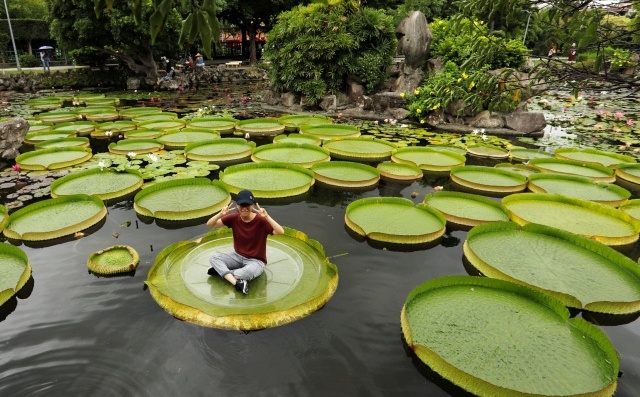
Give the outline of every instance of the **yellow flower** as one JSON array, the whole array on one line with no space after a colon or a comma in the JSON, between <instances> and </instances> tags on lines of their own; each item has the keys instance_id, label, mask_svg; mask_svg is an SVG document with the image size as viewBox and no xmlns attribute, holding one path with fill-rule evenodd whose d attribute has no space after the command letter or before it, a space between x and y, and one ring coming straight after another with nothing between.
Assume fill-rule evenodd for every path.
<instances>
[{"instance_id":1,"label":"yellow flower","mask_svg":"<svg viewBox=\"0 0 640 397\"><path fill-rule=\"evenodd\" d=\"M462 81L461 80L463 79L459 78L457 80L458 83Z\"/></svg>"},{"instance_id":2,"label":"yellow flower","mask_svg":"<svg viewBox=\"0 0 640 397\"><path fill-rule=\"evenodd\" d=\"M469 77L464 71L462 75L464 79L467 79Z\"/></svg>"},{"instance_id":3,"label":"yellow flower","mask_svg":"<svg viewBox=\"0 0 640 397\"><path fill-rule=\"evenodd\" d=\"M419 95L420 93L421 92L417 89L415 89L414 92L415 95Z\"/></svg>"},{"instance_id":4,"label":"yellow flower","mask_svg":"<svg viewBox=\"0 0 640 397\"><path fill-rule=\"evenodd\" d=\"M417 114L420 114L421 113L421 109L419 108L417 108L416 111Z\"/></svg>"},{"instance_id":5,"label":"yellow flower","mask_svg":"<svg viewBox=\"0 0 640 397\"><path fill-rule=\"evenodd\" d=\"M401 98L402 97L405 97L405 93L400 93Z\"/></svg>"},{"instance_id":6,"label":"yellow flower","mask_svg":"<svg viewBox=\"0 0 640 397\"><path fill-rule=\"evenodd\" d=\"M425 122L424 118L423 120L422 118L420 121L421 124L424 124Z\"/></svg>"},{"instance_id":7,"label":"yellow flower","mask_svg":"<svg viewBox=\"0 0 640 397\"><path fill-rule=\"evenodd\" d=\"M447 92L450 92L450 90L451 89L447 88L446 87L445 92L449 93Z\"/></svg>"},{"instance_id":8,"label":"yellow flower","mask_svg":"<svg viewBox=\"0 0 640 397\"><path fill-rule=\"evenodd\" d=\"M430 109L434 110L438 109L440 106L440 104L438 103L436 104Z\"/></svg>"},{"instance_id":9,"label":"yellow flower","mask_svg":"<svg viewBox=\"0 0 640 397\"><path fill-rule=\"evenodd\" d=\"M472 81L469 85L468 90L470 90L475 86L475 82Z\"/></svg>"}]
</instances>

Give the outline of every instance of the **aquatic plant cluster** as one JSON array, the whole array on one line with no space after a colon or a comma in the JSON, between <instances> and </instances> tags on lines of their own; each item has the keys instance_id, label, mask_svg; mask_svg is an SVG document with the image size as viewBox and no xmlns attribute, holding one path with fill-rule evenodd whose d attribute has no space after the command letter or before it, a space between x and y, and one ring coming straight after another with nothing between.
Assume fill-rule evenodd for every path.
<instances>
[{"instance_id":1,"label":"aquatic plant cluster","mask_svg":"<svg viewBox=\"0 0 640 397\"><path fill-rule=\"evenodd\" d=\"M565 148L549 151L515 145L484 130L469 130L467 134L445 134L412 127L394 120L354 122L307 114L237 119L234 112L204 106L183 118L158 106L124 107L99 94L73 98L80 105L68 109L57 96L29 101L40 109L24 142L33 147L16 158L16 165L1 174L7 205L1 207L3 233L9 241L26 243L83 238L97 229L108 215L106 204L129 199L141 222L200 222L223 208L242 189L251 189L257 198L278 201L304 196L314 187L364 192L383 183L404 185L432 176L449 178L452 191L438 187L418 203L400 197L369 197L348 203L343 220L352 238L386 250L429 250L451 230L469 230L463 250L470 274L486 277L454 276L430 280L416 287L408 296L399 319L405 340L416 356L444 378L474 394L614 395L620 364L614 347L598 326L570 316L569 309L596 323L605 317L622 323L635 320L640 312L640 270L635 262L617 251L637 244L640 230L640 204L630 192L640 190L640 165L632 148L624 154L611 151L611 138L596 149L578 147L592 139L584 130ZM230 249L232 242L228 230L218 230L194 241L178 241L159 252L145 282L157 303L173 316L199 325L227 329L253 330L286 324L314 313L331 299L338 285L338 268L327 259L321 244L300 231L288 229L285 235L269 241L270 272L252 286L251 299L243 302L220 280L207 278L208 256L216 250ZM134 271L140 257L130 246L105 247L89 257L86 264L94 274L119 274ZM33 270L21 249L2 243L0 253L11 265L0 285L0 303L5 302L23 287ZM603 109L588 99L583 106L597 112L593 119L561 116L555 123L574 122L586 126L605 125L620 134L635 134L635 121L623 112ZM552 148L551 138L529 143ZM564 111L583 105L581 99ZM523 376L510 376L513 367Z\"/></svg>"}]
</instances>

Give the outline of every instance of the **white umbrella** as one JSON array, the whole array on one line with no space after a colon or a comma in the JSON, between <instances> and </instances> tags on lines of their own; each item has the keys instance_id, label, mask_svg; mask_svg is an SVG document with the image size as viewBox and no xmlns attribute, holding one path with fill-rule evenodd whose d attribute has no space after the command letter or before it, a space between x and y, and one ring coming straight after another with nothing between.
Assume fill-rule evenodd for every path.
<instances>
[{"instance_id":1,"label":"white umbrella","mask_svg":"<svg viewBox=\"0 0 640 397\"><path fill-rule=\"evenodd\" d=\"M54 48L51 46L42 46L37 49L39 50L51 50Z\"/></svg>"}]
</instances>

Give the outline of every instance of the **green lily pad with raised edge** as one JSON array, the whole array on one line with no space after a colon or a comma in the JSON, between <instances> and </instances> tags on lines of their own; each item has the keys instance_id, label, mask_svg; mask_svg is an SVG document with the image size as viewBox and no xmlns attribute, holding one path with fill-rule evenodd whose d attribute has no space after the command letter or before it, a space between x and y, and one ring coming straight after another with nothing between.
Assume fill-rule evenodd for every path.
<instances>
[{"instance_id":1,"label":"green lily pad with raised edge","mask_svg":"<svg viewBox=\"0 0 640 397\"><path fill-rule=\"evenodd\" d=\"M223 165L245 161L249 161L257 143L247 141L242 138L220 138L214 140L195 142L188 145L184 148L185 157L190 160L199 160L212 162Z\"/></svg>"},{"instance_id":2,"label":"green lily pad with raised edge","mask_svg":"<svg viewBox=\"0 0 640 397\"><path fill-rule=\"evenodd\" d=\"M519 173L513 172L500 168L481 166L468 166L455 167L451 169L450 177L452 181L461 186L467 188L480 192L497 193L512 193L521 192L525 190L527 186L527 177Z\"/></svg>"},{"instance_id":3,"label":"green lily pad with raised edge","mask_svg":"<svg viewBox=\"0 0 640 397\"><path fill-rule=\"evenodd\" d=\"M165 145L166 148L171 150L176 149L183 149L189 144L202 141L209 141L215 139L220 138L220 133L213 131L187 131L181 130L164 134L157 139Z\"/></svg>"},{"instance_id":4,"label":"green lily pad with raised edge","mask_svg":"<svg viewBox=\"0 0 640 397\"><path fill-rule=\"evenodd\" d=\"M280 143L276 144L268 144L257 147L253 152L251 156L252 161L257 163L266 162L278 162L296 165L303 167L308 168L317 163L330 161L330 154L328 150L315 145L287 143Z\"/></svg>"},{"instance_id":5,"label":"green lily pad with raised edge","mask_svg":"<svg viewBox=\"0 0 640 397\"><path fill-rule=\"evenodd\" d=\"M45 96L47 97L32 98L25 101L25 103L34 109L43 110L51 110L62 107L63 103L63 98L54 96Z\"/></svg>"},{"instance_id":6,"label":"green lily pad with raised edge","mask_svg":"<svg viewBox=\"0 0 640 397\"><path fill-rule=\"evenodd\" d=\"M75 172L67 175L53 182L50 186L52 198L80 194L92 195L96 196L102 200L109 200L123 197L136 191L141 187L144 181L138 171L129 169L119 172L109 168L103 169L97 168L94 168L83 171Z\"/></svg>"},{"instance_id":7,"label":"green lily pad with raised edge","mask_svg":"<svg viewBox=\"0 0 640 397\"><path fill-rule=\"evenodd\" d=\"M315 180L331 186L347 188L360 188L371 187L377 185L380 178L380 174L378 170L371 166L363 164L346 161L330 161L313 164L311 169L314 173Z\"/></svg>"},{"instance_id":8,"label":"green lily pad with raised edge","mask_svg":"<svg viewBox=\"0 0 640 397\"><path fill-rule=\"evenodd\" d=\"M102 111L96 111L84 114L84 119L98 123L112 122L113 121L119 120L120 117L118 112L115 110L106 110Z\"/></svg>"},{"instance_id":9,"label":"green lily pad with raised edge","mask_svg":"<svg viewBox=\"0 0 640 397\"><path fill-rule=\"evenodd\" d=\"M502 199L502 205L510 211L510 219L520 225L524 225L528 223L536 223L569 231L600 242L610 246L623 246L631 244L637 241L640 224L625 212L606 205L556 194L523 193L508 196Z\"/></svg>"},{"instance_id":10,"label":"green lily pad with raised edge","mask_svg":"<svg viewBox=\"0 0 640 397\"><path fill-rule=\"evenodd\" d=\"M282 134L278 135L273 138L273 143L285 143L306 144L310 144L318 146L322 145L322 140L318 137L311 135L305 135L297 133L293 133L288 135Z\"/></svg>"},{"instance_id":11,"label":"green lily pad with raised edge","mask_svg":"<svg viewBox=\"0 0 640 397\"><path fill-rule=\"evenodd\" d=\"M30 123L28 134L35 134L52 130L54 126L52 123L32 124Z\"/></svg>"},{"instance_id":12,"label":"green lily pad with raised edge","mask_svg":"<svg viewBox=\"0 0 640 397\"><path fill-rule=\"evenodd\" d=\"M195 219L213 214L229 204L231 200L229 192L220 181L211 181L205 178L192 178L190 179L176 179L158 183L144 189L137 193L134 198L134 210L144 216L173 221Z\"/></svg>"},{"instance_id":13,"label":"green lily pad with raised edge","mask_svg":"<svg viewBox=\"0 0 640 397\"><path fill-rule=\"evenodd\" d=\"M612 396L616 390L619 367L617 353L604 332L581 318L570 319L569 311L558 301L535 290L505 281L486 278L465 276L447 276L428 281L415 288L408 296L401 313L402 332L407 343L420 360L445 379L473 394L483 396Z\"/></svg>"},{"instance_id":14,"label":"green lily pad with raised edge","mask_svg":"<svg viewBox=\"0 0 640 397\"><path fill-rule=\"evenodd\" d=\"M139 262L139 254L132 247L124 245L115 245L93 253L89 255L87 263L88 269L95 274L106 275L111 275L121 273L127 273L135 270Z\"/></svg>"},{"instance_id":15,"label":"green lily pad with raised edge","mask_svg":"<svg viewBox=\"0 0 640 397\"><path fill-rule=\"evenodd\" d=\"M509 215L505 208L499 203L494 200L481 196L467 193L447 191L441 191L426 196L424 200L425 203L441 212L448 221L456 225L471 227L490 222L509 221Z\"/></svg>"},{"instance_id":16,"label":"green lily pad with raised edge","mask_svg":"<svg viewBox=\"0 0 640 397\"><path fill-rule=\"evenodd\" d=\"M636 159L633 157L616 153L603 151L591 148L557 148L554 153L556 158L566 159L605 166L614 166L621 163L637 163Z\"/></svg>"},{"instance_id":17,"label":"green lily pad with raised edge","mask_svg":"<svg viewBox=\"0 0 640 397\"><path fill-rule=\"evenodd\" d=\"M494 167L521 174L527 177L533 174L536 174L540 172L539 170L533 167L526 165L522 164L501 163L494 165Z\"/></svg>"},{"instance_id":18,"label":"green lily pad with raised edge","mask_svg":"<svg viewBox=\"0 0 640 397\"><path fill-rule=\"evenodd\" d=\"M169 132L177 131L185 127L186 123L182 120L163 120L155 121L151 120L153 121L149 121L137 123L137 129L144 129L161 130Z\"/></svg>"},{"instance_id":19,"label":"green lily pad with raised edge","mask_svg":"<svg viewBox=\"0 0 640 397\"><path fill-rule=\"evenodd\" d=\"M13 296L24 287L31 276L32 269L27 256L21 249L10 244L0 243L0 306L7 302Z\"/></svg>"},{"instance_id":20,"label":"green lily pad with raised edge","mask_svg":"<svg viewBox=\"0 0 640 397\"><path fill-rule=\"evenodd\" d=\"M423 173L421 169L412 164L397 163L389 161L379 163L376 167L380 173L381 178L398 182L406 182L410 183L419 180L423 177Z\"/></svg>"},{"instance_id":21,"label":"green lily pad with raised edge","mask_svg":"<svg viewBox=\"0 0 640 397\"><path fill-rule=\"evenodd\" d=\"M323 140L329 140L337 138L346 138L359 137L361 134L360 128L351 125L341 124L326 124L306 125L300 125L299 130L302 135L310 135L315 136Z\"/></svg>"},{"instance_id":22,"label":"green lily pad with raised edge","mask_svg":"<svg viewBox=\"0 0 640 397\"><path fill-rule=\"evenodd\" d=\"M640 185L640 164L636 163L625 163L617 165L615 171L615 175L617 179L635 185Z\"/></svg>"},{"instance_id":23,"label":"green lily pad with raised edge","mask_svg":"<svg viewBox=\"0 0 640 397\"><path fill-rule=\"evenodd\" d=\"M375 241L397 244L419 244L431 242L441 237L445 231L446 219L440 212L431 207L422 204L414 205L411 200L395 197L369 197L354 201L347 206L345 216L345 224L357 234Z\"/></svg>"},{"instance_id":24,"label":"green lily pad with raised edge","mask_svg":"<svg viewBox=\"0 0 640 397\"><path fill-rule=\"evenodd\" d=\"M97 123L90 121L73 121L75 122L61 123L54 126L53 131L62 131L67 132L74 133L78 136L88 136L96 127Z\"/></svg>"},{"instance_id":25,"label":"green lily pad with raised edge","mask_svg":"<svg viewBox=\"0 0 640 397\"><path fill-rule=\"evenodd\" d=\"M552 158L555 156L551 153L547 152L537 149L533 149L515 146L512 146L509 150L509 156L511 160L518 161L527 161L536 158Z\"/></svg>"},{"instance_id":26,"label":"green lily pad with raised edge","mask_svg":"<svg viewBox=\"0 0 640 397\"><path fill-rule=\"evenodd\" d=\"M220 172L219 178L228 188L231 193L236 194L241 190L246 189L250 190L256 198L280 198L291 197L307 193L313 185L315 181L313 172L306 168L290 164L271 162L265 162L263 163L252 163L233 165Z\"/></svg>"},{"instance_id":27,"label":"green lily pad with raised edge","mask_svg":"<svg viewBox=\"0 0 640 397\"><path fill-rule=\"evenodd\" d=\"M529 175L528 189L533 192L538 193L555 193L618 207L625 202L632 195L629 191L619 186L595 181L591 178L571 175L544 173Z\"/></svg>"},{"instance_id":28,"label":"green lily pad with raised edge","mask_svg":"<svg viewBox=\"0 0 640 397\"><path fill-rule=\"evenodd\" d=\"M286 228L283 235L269 236L267 243L267 265L263 274L251 281L248 295L237 292L231 284L219 277L210 277L207 273L209 266L209 257L216 252L231 252L233 248L231 229L221 228L211 232L199 241L180 241L162 250L158 255L148 274L145 283L149 288L152 296L161 307L176 318L207 327L236 330L254 330L274 327L292 322L307 316L323 307L329 300L337 288L338 274L336 266L329 262L321 245L301 232Z\"/></svg>"},{"instance_id":29,"label":"green lily pad with raised edge","mask_svg":"<svg viewBox=\"0 0 640 397\"><path fill-rule=\"evenodd\" d=\"M613 169L599 165L570 160L554 158L537 158L529 161L528 165L533 167L544 173L553 173L575 175L589 177L597 181L602 182L611 183L615 181L615 175Z\"/></svg>"},{"instance_id":30,"label":"green lily pad with raised edge","mask_svg":"<svg viewBox=\"0 0 640 397\"><path fill-rule=\"evenodd\" d=\"M136 123L141 123L151 121L157 121L176 120L178 117L177 113L171 112L155 112L157 113L147 114L133 117L131 120Z\"/></svg>"},{"instance_id":31,"label":"green lily pad with raised edge","mask_svg":"<svg viewBox=\"0 0 640 397\"><path fill-rule=\"evenodd\" d=\"M462 155L466 155L467 151L467 150L466 146L445 145L443 144L431 144L427 146L427 148L438 151L448 151Z\"/></svg>"},{"instance_id":32,"label":"green lily pad with raised edge","mask_svg":"<svg viewBox=\"0 0 640 397\"><path fill-rule=\"evenodd\" d=\"M50 122L55 124L68 122L77 121L79 117L76 112L66 111L56 111L50 112L41 113L34 117L39 120L43 122Z\"/></svg>"},{"instance_id":33,"label":"green lily pad with raised edge","mask_svg":"<svg viewBox=\"0 0 640 397\"><path fill-rule=\"evenodd\" d=\"M49 240L67 236L88 228L100 222L107 215L107 210L100 198L83 195L75 195L44 200L31 204L16 211L10 215L9 222L3 232L6 237L14 240L37 241Z\"/></svg>"},{"instance_id":34,"label":"green lily pad with raised edge","mask_svg":"<svg viewBox=\"0 0 640 397\"><path fill-rule=\"evenodd\" d=\"M484 144L477 144L473 145L467 145L467 153L468 153L477 157L482 157L500 159L505 159L509 157L509 151L503 148L494 145Z\"/></svg>"},{"instance_id":35,"label":"green lily pad with raised edge","mask_svg":"<svg viewBox=\"0 0 640 397\"><path fill-rule=\"evenodd\" d=\"M134 107L136 108L121 109L119 112L121 118L125 120L130 120L135 117L147 114L159 113L163 111L163 109L156 107Z\"/></svg>"},{"instance_id":36,"label":"green lily pad with raised edge","mask_svg":"<svg viewBox=\"0 0 640 397\"><path fill-rule=\"evenodd\" d=\"M38 143L47 141L52 140L57 140L65 138L77 137L75 133L70 131L52 131L46 131L26 134L24 138L24 143L27 144L34 145Z\"/></svg>"},{"instance_id":37,"label":"green lily pad with raised edge","mask_svg":"<svg viewBox=\"0 0 640 397\"><path fill-rule=\"evenodd\" d=\"M367 137L359 137L357 138L338 138L325 142L321 145L331 153L331 157L342 160L366 162L377 162L389 160L393 151L398 148L394 144L383 140Z\"/></svg>"},{"instance_id":38,"label":"green lily pad with raised edge","mask_svg":"<svg viewBox=\"0 0 640 397\"><path fill-rule=\"evenodd\" d=\"M397 149L392 153L391 160L395 162L415 165L424 171L429 172L448 172L454 167L464 165L466 161L466 156L451 151L441 150L434 150L429 147L406 147Z\"/></svg>"},{"instance_id":39,"label":"green lily pad with raised edge","mask_svg":"<svg viewBox=\"0 0 640 397\"><path fill-rule=\"evenodd\" d=\"M463 247L465 255L469 262L485 276L513 282L527 286L548 294L561 301L565 306L600 313L621 315L634 313L640 311L640 267L631 259L609 247L569 232L536 224L528 224L522 227L512 222L503 222L473 228L469 233Z\"/></svg>"},{"instance_id":40,"label":"green lily pad with raised edge","mask_svg":"<svg viewBox=\"0 0 640 397\"><path fill-rule=\"evenodd\" d=\"M329 124L333 122L332 118L327 116L317 115L293 114L279 117L278 121L286 127L285 131L289 132L293 132L298 131L300 126L304 125L308 125Z\"/></svg>"},{"instance_id":41,"label":"green lily pad with raised edge","mask_svg":"<svg viewBox=\"0 0 640 397\"><path fill-rule=\"evenodd\" d=\"M92 157L92 153L90 148L78 147L65 147L63 148L52 148L39 150L30 152L26 152L16 157L15 161L23 170L49 170L63 168L83 163Z\"/></svg>"},{"instance_id":42,"label":"green lily pad with raised edge","mask_svg":"<svg viewBox=\"0 0 640 397\"><path fill-rule=\"evenodd\" d=\"M113 134L123 133L127 131L135 130L137 128L137 124L131 121L123 120L118 121L101 123L96 126L96 130L91 132L91 137L103 137L108 134L105 132L110 132Z\"/></svg>"},{"instance_id":43,"label":"green lily pad with raised edge","mask_svg":"<svg viewBox=\"0 0 640 397\"><path fill-rule=\"evenodd\" d=\"M108 149L110 153L121 154L135 153L136 154L152 153L164 149L164 144L160 140L148 139L124 139L117 142L113 142L109 144Z\"/></svg>"},{"instance_id":44,"label":"green lily pad with raised edge","mask_svg":"<svg viewBox=\"0 0 640 397\"><path fill-rule=\"evenodd\" d=\"M619 209L623 211L639 222L640 222L640 199L632 199L634 200L629 200L620 206Z\"/></svg>"},{"instance_id":45,"label":"green lily pad with raised edge","mask_svg":"<svg viewBox=\"0 0 640 397\"><path fill-rule=\"evenodd\" d=\"M90 144L89 138L85 137L67 137L69 138L64 138L47 140L35 143L34 148L37 150L52 148L78 147L89 148Z\"/></svg>"},{"instance_id":46,"label":"green lily pad with raised edge","mask_svg":"<svg viewBox=\"0 0 640 397\"><path fill-rule=\"evenodd\" d=\"M187 122L187 127L192 128L208 129L218 131L221 135L225 134L229 134L234 132L236 127L236 123L240 120L234 118L224 117L211 117L209 118L196 118L192 120Z\"/></svg>"},{"instance_id":47,"label":"green lily pad with raised edge","mask_svg":"<svg viewBox=\"0 0 640 397\"><path fill-rule=\"evenodd\" d=\"M0 231L2 231L5 227L9 221L9 217L8 208L5 206L0 204Z\"/></svg>"},{"instance_id":48,"label":"green lily pad with raised edge","mask_svg":"<svg viewBox=\"0 0 640 397\"><path fill-rule=\"evenodd\" d=\"M248 133L251 136L274 136L283 133L285 129L285 126L277 121L277 119L269 118L257 118L251 119L236 122L236 130L244 134Z\"/></svg>"},{"instance_id":49,"label":"green lily pad with raised edge","mask_svg":"<svg viewBox=\"0 0 640 397\"><path fill-rule=\"evenodd\" d=\"M78 108L77 111L78 115L85 117L87 115L99 113L112 112L117 112L117 109L113 106L89 106L91 107Z\"/></svg>"},{"instance_id":50,"label":"green lily pad with raised edge","mask_svg":"<svg viewBox=\"0 0 640 397\"><path fill-rule=\"evenodd\" d=\"M165 134L165 132L161 130L145 129L140 130L137 129L133 130L124 132L124 139L157 139L161 136Z\"/></svg>"}]
</instances>

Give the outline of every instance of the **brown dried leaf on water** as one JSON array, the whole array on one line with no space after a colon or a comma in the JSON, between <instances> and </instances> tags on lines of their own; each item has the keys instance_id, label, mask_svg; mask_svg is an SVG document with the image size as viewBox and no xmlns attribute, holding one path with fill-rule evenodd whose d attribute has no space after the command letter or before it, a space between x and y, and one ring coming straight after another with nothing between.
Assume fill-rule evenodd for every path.
<instances>
[{"instance_id":1,"label":"brown dried leaf on water","mask_svg":"<svg viewBox=\"0 0 640 397\"><path fill-rule=\"evenodd\" d=\"M115 238L118 238L119 237L119 233L114 233L111 235Z\"/></svg>"}]
</instances>

